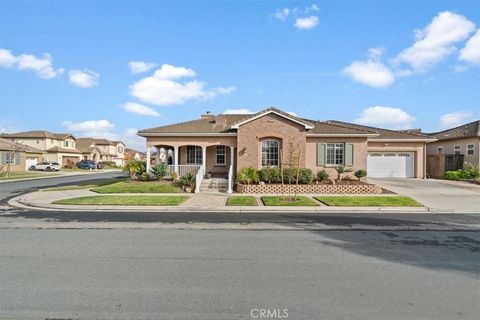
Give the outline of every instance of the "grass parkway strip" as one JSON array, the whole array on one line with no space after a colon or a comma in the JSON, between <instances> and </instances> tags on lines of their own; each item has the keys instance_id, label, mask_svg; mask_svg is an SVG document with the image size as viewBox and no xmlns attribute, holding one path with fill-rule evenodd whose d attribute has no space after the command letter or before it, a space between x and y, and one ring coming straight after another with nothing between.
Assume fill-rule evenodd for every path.
<instances>
[{"instance_id":1,"label":"grass parkway strip","mask_svg":"<svg viewBox=\"0 0 480 320\"><path fill-rule=\"evenodd\" d=\"M256 197L252 196L232 196L228 198L226 205L229 206L257 206L257 202Z\"/></svg>"},{"instance_id":2,"label":"grass parkway strip","mask_svg":"<svg viewBox=\"0 0 480 320\"><path fill-rule=\"evenodd\" d=\"M261 198L265 206L318 206L318 204L316 203L310 198L306 196L289 197L277 196L264 196Z\"/></svg>"},{"instance_id":3,"label":"grass parkway strip","mask_svg":"<svg viewBox=\"0 0 480 320\"><path fill-rule=\"evenodd\" d=\"M58 200L53 202L53 204L68 205L120 205L145 206L178 206L189 198L186 196L139 196L135 195L131 196L122 196L104 195L102 196L94 196L82 197Z\"/></svg>"},{"instance_id":4,"label":"grass parkway strip","mask_svg":"<svg viewBox=\"0 0 480 320\"><path fill-rule=\"evenodd\" d=\"M329 206L358 206L362 207L369 206L382 207L386 206L391 207L422 207L422 205L409 197L401 196L381 196L383 197L375 196L318 196L314 198L325 204Z\"/></svg>"}]
</instances>

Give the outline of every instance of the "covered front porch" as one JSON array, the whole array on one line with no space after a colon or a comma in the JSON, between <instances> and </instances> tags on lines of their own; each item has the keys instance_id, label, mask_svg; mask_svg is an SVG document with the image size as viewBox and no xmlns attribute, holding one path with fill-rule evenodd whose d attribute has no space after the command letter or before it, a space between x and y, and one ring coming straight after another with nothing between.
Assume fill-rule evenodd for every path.
<instances>
[{"instance_id":1,"label":"covered front porch","mask_svg":"<svg viewBox=\"0 0 480 320\"><path fill-rule=\"evenodd\" d=\"M181 177L189 173L196 175L196 187L195 192L200 192L200 186L203 180L213 178L228 179L228 188L227 192L233 192L234 174L236 171L236 148L234 139L211 139L201 140L197 138L196 140L180 141L147 141L146 159L147 165L147 171L150 172L151 166L160 163L167 163L169 170L168 175L172 176L175 172L177 177Z\"/></svg>"}]
</instances>

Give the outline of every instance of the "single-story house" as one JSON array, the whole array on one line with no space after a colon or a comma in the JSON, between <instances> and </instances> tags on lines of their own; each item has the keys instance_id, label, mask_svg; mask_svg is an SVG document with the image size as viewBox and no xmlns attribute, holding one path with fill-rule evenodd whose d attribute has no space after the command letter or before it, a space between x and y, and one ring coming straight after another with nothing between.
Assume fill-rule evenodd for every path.
<instances>
[{"instance_id":1,"label":"single-story house","mask_svg":"<svg viewBox=\"0 0 480 320\"><path fill-rule=\"evenodd\" d=\"M480 158L479 154L480 148L480 119L472 122L453 128L429 134L437 140L427 145L427 152L429 167L429 175L437 177L441 177L446 170L454 170L462 167L464 163L469 163L480 167Z\"/></svg>"},{"instance_id":2,"label":"single-story house","mask_svg":"<svg viewBox=\"0 0 480 320\"><path fill-rule=\"evenodd\" d=\"M355 171L360 169L367 170L369 177L425 178L425 156L427 143L436 140L423 134L390 130L337 121L321 121L302 118L285 112L276 108L269 108L254 114L224 114L214 115L208 112L195 120L141 130L137 134L146 138L147 154L147 164L150 163L150 151L152 147L157 148L157 152L165 152L165 159L172 163L171 170L180 175L195 168L200 168L214 176L232 177L236 171L248 166L256 168L281 166L287 162L293 148L300 151L300 167L311 168L314 173L320 170L326 170L330 175L334 175L336 166L343 165Z\"/></svg>"},{"instance_id":3,"label":"single-story house","mask_svg":"<svg viewBox=\"0 0 480 320\"><path fill-rule=\"evenodd\" d=\"M36 164L39 160L43 159L44 153L43 151L35 148L12 141L8 139L0 138L0 172L5 172L10 163L10 171L27 171L32 165Z\"/></svg>"}]
</instances>

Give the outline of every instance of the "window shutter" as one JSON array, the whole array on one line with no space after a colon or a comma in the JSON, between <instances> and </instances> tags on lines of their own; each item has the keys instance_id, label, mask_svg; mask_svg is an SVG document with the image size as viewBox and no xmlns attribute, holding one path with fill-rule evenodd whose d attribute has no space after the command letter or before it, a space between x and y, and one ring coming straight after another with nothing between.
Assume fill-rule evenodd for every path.
<instances>
[{"instance_id":1,"label":"window shutter","mask_svg":"<svg viewBox=\"0 0 480 320\"><path fill-rule=\"evenodd\" d=\"M317 143L317 166L321 166L325 165L326 151L326 144L324 143Z\"/></svg>"},{"instance_id":2,"label":"window shutter","mask_svg":"<svg viewBox=\"0 0 480 320\"><path fill-rule=\"evenodd\" d=\"M352 144L346 144L345 157L345 165L350 166L352 166L354 163L354 145Z\"/></svg>"},{"instance_id":3,"label":"window shutter","mask_svg":"<svg viewBox=\"0 0 480 320\"><path fill-rule=\"evenodd\" d=\"M1 163L2 164L4 165L7 164L7 152L0 152L1 158L0 157Z\"/></svg>"},{"instance_id":4,"label":"window shutter","mask_svg":"<svg viewBox=\"0 0 480 320\"><path fill-rule=\"evenodd\" d=\"M20 156L21 156L20 152L16 152L15 155L15 164L18 165L20 164Z\"/></svg>"}]
</instances>

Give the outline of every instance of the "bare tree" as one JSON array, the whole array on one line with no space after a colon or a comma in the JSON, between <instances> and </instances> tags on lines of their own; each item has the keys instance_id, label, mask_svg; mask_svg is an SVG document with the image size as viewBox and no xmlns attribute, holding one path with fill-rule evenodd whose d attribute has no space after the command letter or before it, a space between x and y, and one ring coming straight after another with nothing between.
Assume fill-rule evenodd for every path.
<instances>
[{"instance_id":1,"label":"bare tree","mask_svg":"<svg viewBox=\"0 0 480 320\"><path fill-rule=\"evenodd\" d=\"M286 161L281 164L282 189L282 196L285 198L284 170L283 167L286 166L288 170L288 201L296 200L299 181L300 169L300 163L302 151L299 145L294 143L294 142L290 140L287 144L286 157ZM295 188L294 197L292 200L292 178L295 177Z\"/></svg>"}]
</instances>

